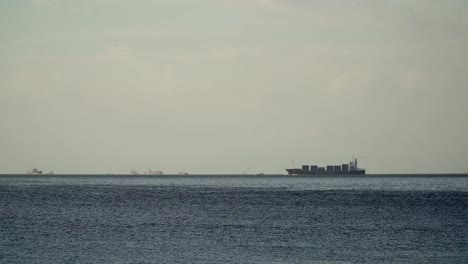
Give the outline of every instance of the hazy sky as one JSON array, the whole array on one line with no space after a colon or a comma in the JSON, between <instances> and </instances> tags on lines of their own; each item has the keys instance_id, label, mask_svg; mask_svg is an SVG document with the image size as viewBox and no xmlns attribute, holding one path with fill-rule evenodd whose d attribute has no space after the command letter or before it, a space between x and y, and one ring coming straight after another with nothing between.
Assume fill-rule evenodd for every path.
<instances>
[{"instance_id":1,"label":"hazy sky","mask_svg":"<svg viewBox=\"0 0 468 264\"><path fill-rule=\"evenodd\" d=\"M369 173L413 172L468 172L468 1L410 0L164 0L157 1L83 0L3 0L0 6L0 173L22 173L34 167L59 173L124 173L134 169L141 172L147 168L172 173L183 171L191 173L283 173L294 159L297 165L346 163L354 154Z\"/></svg>"}]
</instances>

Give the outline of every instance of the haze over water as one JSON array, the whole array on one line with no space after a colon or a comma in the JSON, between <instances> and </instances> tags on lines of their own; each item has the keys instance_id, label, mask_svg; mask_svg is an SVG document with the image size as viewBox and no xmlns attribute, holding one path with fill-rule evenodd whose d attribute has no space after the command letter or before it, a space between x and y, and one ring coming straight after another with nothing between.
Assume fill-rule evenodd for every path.
<instances>
[{"instance_id":1,"label":"haze over water","mask_svg":"<svg viewBox=\"0 0 468 264\"><path fill-rule=\"evenodd\" d=\"M174 174L183 171L191 173L283 173L293 159L299 164L343 164L356 156L369 173L460 173L467 171L468 99L468 2L463 0L399 0L385 1L363 0L143 0L135 2L124 0L6 0L0 2L0 173L22 173L33 168L60 173L127 173L134 169L142 171L148 168Z\"/></svg>"}]
</instances>

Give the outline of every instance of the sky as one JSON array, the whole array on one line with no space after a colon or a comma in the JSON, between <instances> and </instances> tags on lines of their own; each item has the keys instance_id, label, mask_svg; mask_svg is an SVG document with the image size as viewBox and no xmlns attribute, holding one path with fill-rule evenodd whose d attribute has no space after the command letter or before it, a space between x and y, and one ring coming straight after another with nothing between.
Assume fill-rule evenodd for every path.
<instances>
[{"instance_id":1,"label":"sky","mask_svg":"<svg viewBox=\"0 0 468 264\"><path fill-rule=\"evenodd\" d=\"M369 173L409 173L466 172L468 166L468 1L410 0L156 0L125 1L121 0L2 0L0 7L0 173L23 173L33 168L60 173L127 173L133 169L141 173L148 168L169 173L285 173L285 168L305 164L325 165L346 163L354 156Z\"/></svg>"}]
</instances>

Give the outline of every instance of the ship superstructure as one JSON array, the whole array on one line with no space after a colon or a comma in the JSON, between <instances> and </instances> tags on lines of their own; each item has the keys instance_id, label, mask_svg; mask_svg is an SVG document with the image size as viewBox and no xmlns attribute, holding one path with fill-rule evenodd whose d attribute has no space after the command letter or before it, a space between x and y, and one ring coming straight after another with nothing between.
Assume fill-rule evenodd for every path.
<instances>
[{"instance_id":1,"label":"ship superstructure","mask_svg":"<svg viewBox=\"0 0 468 264\"><path fill-rule=\"evenodd\" d=\"M300 168L296 168L286 169L289 175L364 175L366 170L358 167L358 162L356 158L348 163L339 165L329 165L322 167L315 165L304 165Z\"/></svg>"}]
</instances>

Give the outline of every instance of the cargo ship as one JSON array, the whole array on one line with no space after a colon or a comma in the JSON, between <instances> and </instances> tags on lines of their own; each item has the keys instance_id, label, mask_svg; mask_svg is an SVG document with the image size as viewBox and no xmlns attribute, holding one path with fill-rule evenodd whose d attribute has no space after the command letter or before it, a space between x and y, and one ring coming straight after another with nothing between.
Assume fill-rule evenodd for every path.
<instances>
[{"instance_id":1,"label":"cargo ship","mask_svg":"<svg viewBox=\"0 0 468 264\"><path fill-rule=\"evenodd\" d=\"M357 158L347 164L335 165L328 165L324 167L320 167L317 165L302 165L302 168L296 168L286 169L289 175L347 175L364 175L366 172L366 170L358 167L358 163Z\"/></svg>"}]
</instances>

